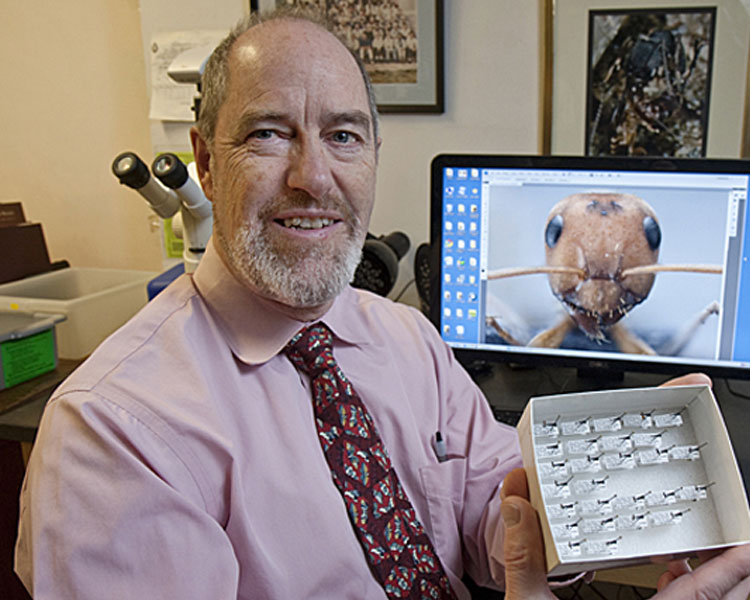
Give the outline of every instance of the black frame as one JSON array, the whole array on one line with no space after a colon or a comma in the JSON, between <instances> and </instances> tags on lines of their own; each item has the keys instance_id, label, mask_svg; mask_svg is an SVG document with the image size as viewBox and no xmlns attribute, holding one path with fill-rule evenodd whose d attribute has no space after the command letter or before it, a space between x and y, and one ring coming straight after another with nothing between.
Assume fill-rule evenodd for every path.
<instances>
[{"instance_id":1,"label":"black frame","mask_svg":"<svg viewBox=\"0 0 750 600\"><path fill-rule=\"evenodd\" d=\"M442 263L440 259L442 244L442 206L443 182L442 175L444 167L465 168L539 168L573 170L592 170L673 171L698 169L703 172L721 172L750 175L750 159L680 159L657 157L606 157L511 155L445 154L434 157L431 163L430 216L430 267L436 270L430 273L429 319L439 332L441 323L440 282L442 278ZM503 348L496 350L476 350L452 347L456 358L464 365L487 361L521 364L531 366L562 367L573 367L589 375L606 377L619 376L625 371L676 374L699 370L713 376L743 379L750 379L750 368L709 365L699 361L693 362L671 363L667 361L640 361L636 359L608 358L587 359L579 356L567 356L555 354L534 354ZM750 212L750 196L746 208Z\"/></svg>"},{"instance_id":2,"label":"black frame","mask_svg":"<svg viewBox=\"0 0 750 600\"><path fill-rule=\"evenodd\" d=\"M671 15L705 15L710 21L707 32L708 56L700 117L690 119L701 124L700 153L692 156L706 157L707 152L711 83L712 79L717 16L716 7L702 7L680 7L653 9L601 9L589 11L588 28L588 46L586 87L585 154L591 156L614 154L611 150L601 153L593 154L592 123L600 119L602 111L606 114L609 107L597 100L595 89L600 81L607 79L602 88L612 94L611 103L619 105L620 113L640 119L639 127L641 131L653 130L644 136L649 143L646 154L654 156L675 156L674 129L668 126L663 129L662 139L658 139L660 127L665 121L658 116L646 117L646 110L640 110L636 107L627 107L635 96L631 90L643 83L633 74L638 68L632 64L644 60L643 51L637 55L633 50L635 44L645 49L655 35L662 34L664 41L675 41L674 35L666 29L655 30L659 21ZM621 28L602 54L603 65L593 64L595 37L595 21L610 16L630 19L628 26L634 31L624 32ZM654 106L675 100L675 93L668 85L667 90L656 98L659 102L651 102ZM662 43L651 56L666 61ZM677 48L684 50L681 40L676 39ZM620 79L621 91L616 84L612 79ZM631 98L628 102L624 102L625 97ZM651 81L656 79L652 73ZM651 123L645 123L651 117ZM619 60L619 66L614 63Z\"/></svg>"}]
</instances>

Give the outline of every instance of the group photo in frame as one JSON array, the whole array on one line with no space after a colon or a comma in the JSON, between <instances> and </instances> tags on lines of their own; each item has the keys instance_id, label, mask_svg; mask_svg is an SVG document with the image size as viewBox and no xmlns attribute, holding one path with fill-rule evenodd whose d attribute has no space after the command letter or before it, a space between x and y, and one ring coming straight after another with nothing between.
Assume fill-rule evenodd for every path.
<instances>
[{"instance_id":1,"label":"group photo in frame","mask_svg":"<svg viewBox=\"0 0 750 600\"><path fill-rule=\"evenodd\" d=\"M542 144L544 154L556 154L734 158L748 156L750 137L748 117L748 55L750 51L750 18L742 0L719 0L709 3L696 0L544 0L545 17L544 82L542 117Z\"/></svg>"},{"instance_id":2,"label":"group photo in frame","mask_svg":"<svg viewBox=\"0 0 750 600\"><path fill-rule=\"evenodd\" d=\"M250 0L250 10L263 12L285 5L309 6L325 14L331 23L335 32L363 62L372 82L379 113L442 113L444 109L443 76L443 0Z\"/></svg>"}]
</instances>

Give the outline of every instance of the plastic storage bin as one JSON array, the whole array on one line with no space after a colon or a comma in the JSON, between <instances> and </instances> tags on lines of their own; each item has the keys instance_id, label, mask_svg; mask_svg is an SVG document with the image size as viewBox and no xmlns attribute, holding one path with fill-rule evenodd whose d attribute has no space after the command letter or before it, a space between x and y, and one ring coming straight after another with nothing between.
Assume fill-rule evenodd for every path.
<instances>
[{"instance_id":1,"label":"plastic storage bin","mask_svg":"<svg viewBox=\"0 0 750 600\"><path fill-rule=\"evenodd\" d=\"M82 359L92 352L97 345L134 315L147 301L147 283L158 273L145 271L71 267L0 285L0 310L64 315L67 320L57 325L57 337L58 357L66 359Z\"/></svg>"}]
</instances>

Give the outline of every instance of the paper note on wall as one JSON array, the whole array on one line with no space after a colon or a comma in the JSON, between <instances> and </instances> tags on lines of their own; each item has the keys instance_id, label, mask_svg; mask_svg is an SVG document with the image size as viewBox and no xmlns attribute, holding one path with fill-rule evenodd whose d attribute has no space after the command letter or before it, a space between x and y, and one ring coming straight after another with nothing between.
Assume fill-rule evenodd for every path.
<instances>
[{"instance_id":1,"label":"paper note on wall","mask_svg":"<svg viewBox=\"0 0 750 600\"><path fill-rule=\"evenodd\" d=\"M196 119L191 107L198 88L193 83L177 83L168 76L168 70L174 59L186 51L199 47L207 47L207 53L228 33L222 30L193 30L191 31L167 32L156 34L151 40L151 89L150 118L156 120L192 122Z\"/></svg>"}]
</instances>

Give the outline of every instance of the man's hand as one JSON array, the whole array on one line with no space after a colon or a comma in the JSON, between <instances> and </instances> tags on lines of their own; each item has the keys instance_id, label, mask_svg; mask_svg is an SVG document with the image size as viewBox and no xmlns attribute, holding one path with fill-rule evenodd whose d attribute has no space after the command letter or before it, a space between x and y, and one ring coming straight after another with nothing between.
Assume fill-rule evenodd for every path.
<instances>
[{"instance_id":1,"label":"man's hand","mask_svg":"<svg viewBox=\"0 0 750 600\"><path fill-rule=\"evenodd\" d=\"M556 598L549 589L546 575L544 551L542 535L537 513L528 501L528 488L525 471L517 468L506 476L501 492L502 501L501 512L504 521L505 533L503 548L505 563L506 600L544 600Z\"/></svg>"},{"instance_id":2,"label":"man's hand","mask_svg":"<svg viewBox=\"0 0 750 600\"><path fill-rule=\"evenodd\" d=\"M704 598L708 600L747 600L750 596L750 543L729 549L705 562L694 571L683 561L670 562L668 569L660 578L657 585L659 592L654 598L658 600L677 600L683 598Z\"/></svg>"}]
</instances>

